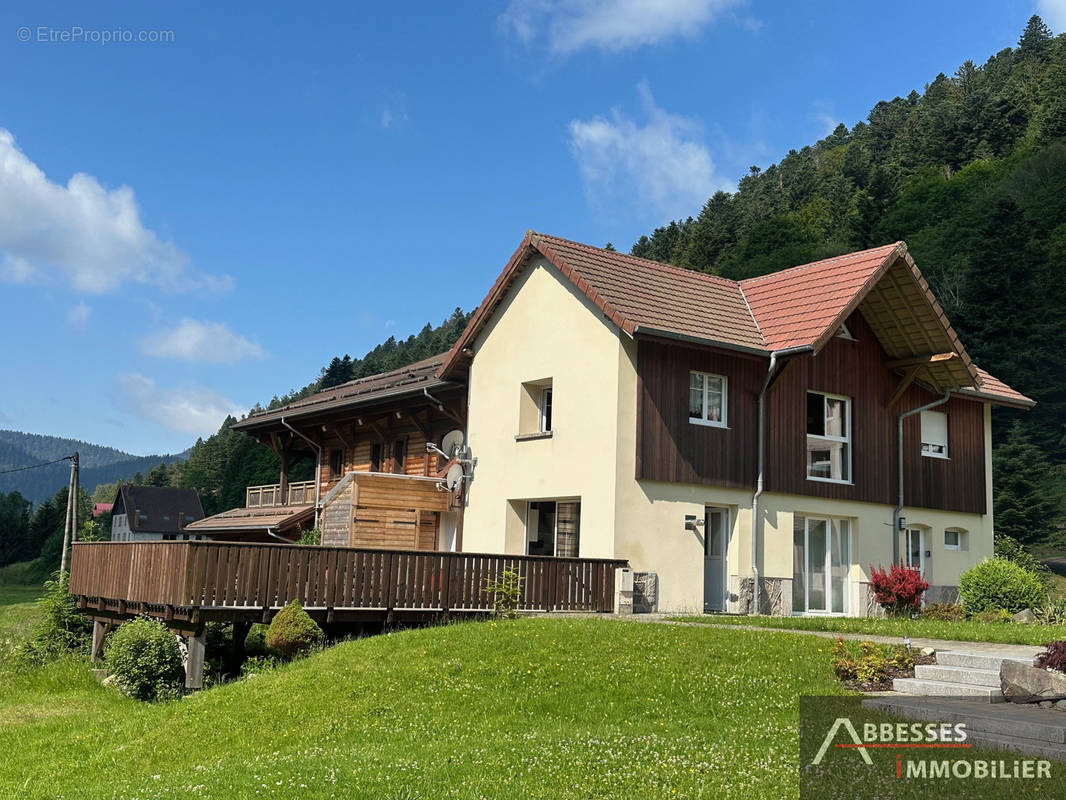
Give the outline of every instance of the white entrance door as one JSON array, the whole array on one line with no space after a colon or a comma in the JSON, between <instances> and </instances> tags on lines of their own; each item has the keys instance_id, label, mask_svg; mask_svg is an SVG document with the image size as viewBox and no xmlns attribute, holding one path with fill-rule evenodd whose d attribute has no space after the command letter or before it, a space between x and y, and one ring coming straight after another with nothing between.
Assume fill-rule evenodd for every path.
<instances>
[{"instance_id":1,"label":"white entrance door","mask_svg":"<svg viewBox=\"0 0 1066 800\"><path fill-rule=\"evenodd\" d=\"M904 564L924 574L924 561L925 543L924 531L921 529L907 529L905 532L905 544L903 558Z\"/></svg>"},{"instance_id":2,"label":"white entrance door","mask_svg":"<svg viewBox=\"0 0 1066 800\"><path fill-rule=\"evenodd\" d=\"M705 547L704 570L704 611L725 611L726 573L729 521L729 509L707 507L705 511L704 540Z\"/></svg>"}]
</instances>

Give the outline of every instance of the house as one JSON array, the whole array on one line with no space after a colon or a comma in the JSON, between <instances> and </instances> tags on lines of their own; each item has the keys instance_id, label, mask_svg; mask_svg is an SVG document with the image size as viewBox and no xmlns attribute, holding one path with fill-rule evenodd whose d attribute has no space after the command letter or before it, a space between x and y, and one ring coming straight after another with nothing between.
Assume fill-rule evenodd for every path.
<instances>
[{"instance_id":1,"label":"house","mask_svg":"<svg viewBox=\"0 0 1066 800\"><path fill-rule=\"evenodd\" d=\"M993 553L990 414L994 405L1028 409L1034 402L974 365L902 242L735 282L529 231L438 372L441 379L467 384L468 444L477 461L466 490L463 550L628 559L637 580L635 601L662 611L864 615L877 612L869 589L870 567L900 560L921 569L931 584L928 600L953 600L961 572Z\"/></svg>"},{"instance_id":2,"label":"house","mask_svg":"<svg viewBox=\"0 0 1066 800\"><path fill-rule=\"evenodd\" d=\"M454 460L441 449L450 430L461 443L465 419L465 385L437 376L445 356L439 355L399 369L341 384L274 410L253 414L234 425L277 453L281 463L278 484L247 487L245 506L190 524L189 531L228 541L294 541L306 529L318 527L324 545L422 550L457 550L462 538L462 510L457 495L443 487L444 476ZM315 474L308 481L290 482L289 474L295 462L308 456L315 462Z\"/></svg>"},{"instance_id":3,"label":"house","mask_svg":"<svg viewBox=\"0 0 1066 800\"><path fill-rule=\"evenodd\" d=\"M93 506L92 513L92 518L96 519L104 514L111 513L113 508L113 503L96 502Z\"/></svg>"},{"instance_id":4,"label":"house","mask_svg":"<svg viewBox=\"0 0 1066 800\"><path fill-rule=\"evenodd\" d=\"M121 484L111 509L112 515L111 541L183 540L200 538L197 534L188 532L188 525L203 519L204 513L198 496L194 490L162 487L135 486L131 484Z\"/></svg>"}]
</instances>

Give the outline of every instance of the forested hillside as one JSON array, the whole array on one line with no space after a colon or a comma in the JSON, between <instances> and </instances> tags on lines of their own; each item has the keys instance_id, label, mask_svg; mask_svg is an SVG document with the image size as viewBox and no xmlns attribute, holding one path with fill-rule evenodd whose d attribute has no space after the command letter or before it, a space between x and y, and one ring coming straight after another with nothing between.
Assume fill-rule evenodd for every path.
<instances>
[{"instance_id":1,"label":"forested hillside","mask_svg":"<svg viewBox=\"0 0 1066 800\"><path fill-rule=\"evenodd\" d=\"M694 217L673 222L638 240L631 253L738 280L866 247L904 240L975 362L1039 402L1032 412L997 411L993 419L996 444L1005 443L1012 421L1015 451L1030 439L1038 448L1029 472L1041 479L1040 497L1058 492L1066 449L1066 34L1053 38L1041 19L1033 16L1015 48L1004 49L980 65L968 60L952 76L938 75L921 91L875 104L866 120L849 129L843 124L818 143L796 150L763 171L753 166L733 194L718 191Z\"/></svg>"}]
</instances>

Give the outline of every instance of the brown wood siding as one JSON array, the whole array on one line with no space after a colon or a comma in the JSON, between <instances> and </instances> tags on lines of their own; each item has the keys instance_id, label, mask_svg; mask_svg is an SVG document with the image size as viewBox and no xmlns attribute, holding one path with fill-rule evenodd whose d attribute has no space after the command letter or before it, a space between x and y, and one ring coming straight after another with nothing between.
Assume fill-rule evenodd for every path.
<instances>
[{"instance_id":1,"label":"brown wood siding","mask_svg":"<svg viewBox=\"0 0 1066 800\"><path fill-rule=\"evenodd\" d=\"M638 398L636 478L683 483L700 483L742 488L753 486L756 474L756 398L765 374L765 361L732 356L718 351L642 339L638 343ZM727 429L690 423L688 411L689 374L693 370L727 376Z\"/></svg>"},{"instance_id":2,"label":"brown wood siding","mask_svg":"<svg viewBox=\"0 0 1066 800\"><path fill-rule=\"evenodd\" d=\"M937 396L913 385L890 410L884 406L901 379L882 365L886 355L861 314L856 312L846 322L856 341L833 338L816 357L806 354L789 359L769 393L766 408L766 491L893 505L896 501L896 417L900 412L926 404ZM642 339L638 345L637 478L753 489L756 476L757 396L769 362L711 350ZM986 512L983 417L982 403L954 397L943 409L949 416L949 460L921 456L919 414L908 419L904 428L905 503L909 506L979 513ZM812 481L806 478L806 395L808 390L851 397L853 484ZM689 370L723 374L729 378L728 430L688 423L687 399Z\"/></svg>"}]
</instances>

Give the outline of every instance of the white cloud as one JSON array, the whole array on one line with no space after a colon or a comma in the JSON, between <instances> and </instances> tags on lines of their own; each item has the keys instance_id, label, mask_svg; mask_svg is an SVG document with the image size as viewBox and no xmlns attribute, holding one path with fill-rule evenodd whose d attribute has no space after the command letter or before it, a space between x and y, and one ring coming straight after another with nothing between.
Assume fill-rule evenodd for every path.
<instances>
[{"instance_id":1,"label":"white cloud","mask_svg":"<svg viewBox=\"0 0 1066 800\"><path fill-rule=\"evenodd\" d=\"M1037 5L1038 12L1048 26L1056 33L1061 33L1066 32L1066 0L1038 0Z\"/></svg>"},{"instance_id":2,"label":"white cloud","mask_svg":"<svg viewBox=\"0 0 1066 800\"><path fill-rule=\"evenodd\" d=\"M138 373L125 373L116 376L116 389L123 407L140 418L160 425L170 430L196 436L207 436L216 432L227 415L239 416L244 410L212 390L200 386L159 387L154 380Z\"/></svg>"},{"instance_id":3,"label":"white cloud","mask_svg":"<svg viewBox=\"0 0 1066 800\"><path fill-rule=\"evenodd\" d=\"M160 331L141 342L142 351L155 357L215 363L233 363L245 358L260 358L266 354L259 345L236 333L223 323L196 320L191 318L183 318L175 327Z\"/></svg>"},{"instance_id":4,"label":"white cloud","mask_svg":"<svg viewBox=\"0 0 1066 800\"><path fill-rule=\"evenodd\" d=\"M69 330L76 333L83 333L85 330L92 312L92 308L83 302L79 302L68 310L67 317L67 325Z\"/></svg>"},{"instance_id":5,"label":"white cloud","mask_svg":"<svg viewBox=\"0 0 1066 800\"><path fill-rule=\"evenodd\" d=\"M640 205L670 216L686 214L699 207L718 189L732 189L729 183L716 175L714 162L703 140L702 126L696 121L666 112L656 106L647 82L643 80L637 87L647 119L646 125L639 125L615 108L609 118L598 117L588 120L573 120L569 125L571 151L578 164L583 184L590 203L601 204L610 199L632 197Z\"/></svg>"},{"instance_id":6,"label":"white cloud","mask_svg":"<svg viewBox=\"0 0 1066 800\"><path fill-rule=\"evenodd\" d=\"M93 176L77 172L64 186L54 182L17 147L13 134L0 127L0 280L15 282L65 282L82 292L101 293L112 291L127 281L153 284L174 291L201 288L213 290L229 289L233 281L229 278L194 274L189 268L188 257L171 242L165 241L143 226L133 190L128 185L107 191Z\"/></svg>"},{"instance_id":7,"label":"white cloud","mask_svg":"<svg viewBox=\"0 0 1066 800\"><path fill-rule=\"evenodd\" d=\"M679 36L692 38L722 13L740 4L743 0L512 0L499 20L502 27L526 45L531 45L544 38L552 51L564 55L586 48L619 51L662 42Z\"/></svg>"}]
</instances>

